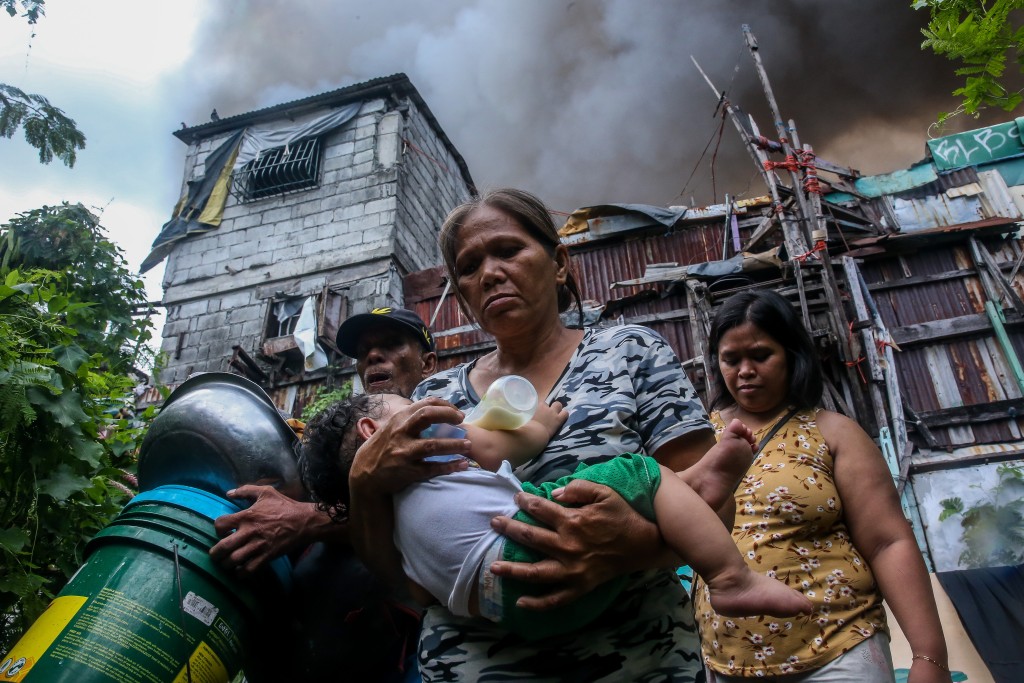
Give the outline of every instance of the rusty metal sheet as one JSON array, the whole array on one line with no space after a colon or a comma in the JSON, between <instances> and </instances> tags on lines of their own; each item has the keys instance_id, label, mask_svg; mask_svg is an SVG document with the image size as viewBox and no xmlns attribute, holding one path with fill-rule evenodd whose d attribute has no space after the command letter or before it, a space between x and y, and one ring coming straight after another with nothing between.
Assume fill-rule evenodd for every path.
<instances>
[{"instance_id":1,"label":"rusty metal sheet","mask_svg":"<svg viewBox=\"0 0 1024 683\"><path fill-rule=\"evenodd\" d=\"M874 291L873 296L883 320L890 328L944 320L972 314L983 314L986 294L974 266L964 232L962 241L892 255L884 254L868 258L860 269L868 285L885 282L896 283L910 279L911 284ZM909 346L894 354L902 395L915 412L927 412L944 408L982 404L1021 396L1008 362L992 332ZM1020 438L1021 429L1017 420L1008 419L957 426L929 425L939 445L948 447L978 443L996 443ZM1010 240L989 239L984 242L998 263L1014 263L1018 257ZM1009 333L1020 357L1024 359L1024 334L1010 328ZM1019 273L1013 284L1019 289L1022 283ZM953 276L958 271L969 271Z\"/></svg>"}]
</instances>

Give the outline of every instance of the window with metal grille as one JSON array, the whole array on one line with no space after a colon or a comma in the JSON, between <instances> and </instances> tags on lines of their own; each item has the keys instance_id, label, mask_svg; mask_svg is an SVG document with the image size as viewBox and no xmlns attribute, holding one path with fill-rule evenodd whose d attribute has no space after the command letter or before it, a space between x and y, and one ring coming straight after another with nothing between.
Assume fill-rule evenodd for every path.
<instances>
[{"instance_id":1,"label":"window with metal grille","mask_svg":"<svg viewBox=\"0 0 1024 683\"><path fill-rule=\"evenodd\" d=\"M321 160L321 146L319 138L308 138L288 145L263 151L257 158L245 164L236 174L234 181L236 190L245 200L252 200L299 190L316 187L319 183Z\"/></svg>"}]
</instances>

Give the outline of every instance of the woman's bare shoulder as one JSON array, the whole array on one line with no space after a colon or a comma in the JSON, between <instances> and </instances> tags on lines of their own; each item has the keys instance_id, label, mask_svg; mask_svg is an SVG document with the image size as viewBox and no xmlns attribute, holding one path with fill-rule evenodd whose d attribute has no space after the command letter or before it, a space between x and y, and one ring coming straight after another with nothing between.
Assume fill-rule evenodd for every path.
<instances>
[{"instance_id":1,"label":"woman's bare shoulder","mask_svg":"<svg viewBox=\"0 0 1024 683\"><path fill-rule=\"evenodd\" d=\"M831 450L836 453L842 445L864 444L864 441L871 442L869 435L855 420L836 412L822 409L816 414L816 421L821 433Z\"/></svg>"},{"instance_id":2,"label":"woman's bare shoulder","mask_svg":"<svg viewBox=\"0 0 1024 683\"><path fill-rule=\"evenodd\" d=\"M819 409L815 415L815 419L819 427L827 429L836 428L840 429L854 427L859 428L859 425L854 421L846 416L831 410Z\"/></svg>"}]
</instances>

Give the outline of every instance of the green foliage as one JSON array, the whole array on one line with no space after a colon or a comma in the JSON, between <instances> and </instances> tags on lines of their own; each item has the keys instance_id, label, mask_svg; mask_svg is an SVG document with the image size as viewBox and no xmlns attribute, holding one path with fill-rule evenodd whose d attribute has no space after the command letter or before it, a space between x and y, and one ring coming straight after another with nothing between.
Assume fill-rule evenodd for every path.
<instances>
[{"instance_id":1,"label":"green foliage","mask_svg":"<svg viewBox=\"0 0 1024 683\"><path fill-rule=\"evenodd\" d=\"M86 542L115 516L132 492L136 448L145 424L154 411L132 416L134 382L128 371L141 360L151 325L147 318L131 317L132 308L146 299L142 283L130 276L119 250L105 238L95 216L82 207L65 204L22 214L0 228L0 533L0 651L7 651L80 565Z\"/></svg>"},{"instance_id":2,"label":"green foliage","mask_svg":"<svg viewBox=\"0 0 1024 683\"><path fill-rule=\"evenodd\" d=\"M121 250L106 238L98 218L81 204L73 205L66 202L59 206L47 206L20 214L4 225L0 231L0 269L9 269L15 265L23 269L46 269L75 275L65 280L63 289L47 296L47 304L52 308L61 307L63 323L78 331L77 343L87 354L100 353L115 366L111 369L127 371L126 361L134 357L151 337L148 324L133 315L147 304L144 284L127 266ZM67 364L75 361L70 358L62 358Z\"/></svg>"},{"instance_id":3,"label":"green foliage","mask_svg":"<svg viewBox=\"0 0 1024 683\"><path fill-rule=\"evenodd\" d=\"M337 388L331 389L324 387L320 388L312 401L303 408L301 415L301 420L307 422L335 402L345 399L351 396L352 392L352 383L349 381Z\"/></svg>"},{"instance_id":4,"label":"green foliage","mask_svg":"<svg viewBox=\"0 0 1024 683\"><path fill-rule=\"evenodd\" d=\"M959 564L971 568L1008 565L1017 565L1024 561L1024 468L1018 466L1000 465L997 470L1000 482L990 490L987 499L966 509L963 500L958 497L948 498L941 501L942 509L939 520L944 521L952 517L960 516L962 529L961 540L965 547L959 558Z\"/></svg>"},{"instance_id":5,"label":"green foliage","mask_svg":"<svg viewBox=\"0 0 1024 683\"><path fill-rule=\"evenodd\" d=\"M944 521L950 517L962 513L964 509L964 505L963 500L959 497L954 497L950 498L944 499L939 503L942 505L942 510L939 517L940 522Z\"/></svg>"},{"instance_id":6,"label":"green foliage","mask_svg":"<svg viewBox=\"0 0 1024 683\"><path fill-rule=\"evenodd\" d=\"M19 128L23 129L26 142L38 150L40 163L48 164L56 157L70 168L74 166L77 151L85 148L85 136L62 110L52 105L45 97L35 94L28 94L11 85L0 83L0 137L10 139ZM0 6L12 17L20 16L26 19L29 25L34 25L45 13L44 0L0 0Z\"/></svg>"},{"instance_id":7,"label":"green foliage","mask_svg":"<svg viewBox=\"0 0 1024 683\"><path fill-rule=\"evenodd\" d=\"M963 109L970 114L976 114L981 107L996 106L1010 112L1022 102L1021 93L1007 90L1005 68L1011 51L1020 71L1024 72L1024 29L1013 22L1020 18L1012 12L1024 7L1024 0L913 0L913 9L928 9L930 13L929 25L921 31L925 37L921 49L932 49L935 53L964 64L954 72L965 79L963 85L952 93L961 98ZM950 115L942 114L940 122Z\"/></svg>"},{"instance_id":8,"label":"green foliage","mask_svg":"<svg viewBox=\"0 0 1024 683\"><path fill-rule=\"evenodd\" d=\"M25 141L38 150L40 163L48 164L56 157L70 168L74 166L77 151L85 148L85 136L76 126L75 121L41 95L28 94L13 86L0 83L0 137L11 139L19 128L23 128Z\"/></svg>"}]
</instances>

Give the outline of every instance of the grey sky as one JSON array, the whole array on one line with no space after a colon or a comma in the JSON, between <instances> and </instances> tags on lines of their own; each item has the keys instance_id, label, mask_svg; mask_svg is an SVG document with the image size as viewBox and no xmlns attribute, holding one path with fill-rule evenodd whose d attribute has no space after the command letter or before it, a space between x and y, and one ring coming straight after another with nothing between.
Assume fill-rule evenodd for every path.
<instances>
[{"instance_id":1,"label":"grey sky","mask_svg":"<svg viewBox=\"0 0 1024 683\"><path fill-rule=\"evenodd\" d=\"M715 98L690 61L692 54L734 103L755 114L766 135L772 128L739 27L748 22L756 35L785 118L795 118L802 138L826 158L874 173L901 168L922 157L929 125L940 111L954 108L952 64L918 49L924 13L911 11L908 0L687 0L527 0L337 1L158 2L49 0L33 40L23 21L0 16L0 80L46 96L77 120L89 139L75 169L37 164L34 151L19 139L0 141L0 218L62 198L104 208L103 222L137 267L179 195L185 146L170 134L182 124L205 123L212 108L228 116L400 71L408 74L466 160L480 187L515 185L534 191L560 211L606 202L714 204L726 193L749 196L764 193L730 125L716 148ZM980 121L961 116L954 129L972 128L1011 117L996 111ZM160 296L158 268L147 280L154 299ZM716 150L716 194L711 193L711 157Z\"/></svg>"}]
</instances>

